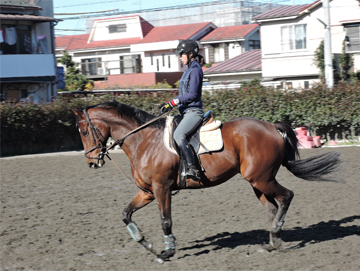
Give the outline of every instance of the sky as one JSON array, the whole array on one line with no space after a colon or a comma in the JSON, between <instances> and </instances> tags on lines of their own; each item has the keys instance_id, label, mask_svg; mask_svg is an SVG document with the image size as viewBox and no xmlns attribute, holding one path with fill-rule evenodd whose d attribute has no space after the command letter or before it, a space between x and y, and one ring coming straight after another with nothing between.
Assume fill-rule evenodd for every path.
<instances>
[{"instance_id":1,"label":"sky","mask_svg":"<svg viewBox=\"0 0 360 271\"><path fill-rule=\"evenodd\" d=\"M85 24L86 20L85 18L77 19L65 19L67 18L91 15L96 15L94 14L80 14L78 13L99 12L105 12L100 14L124 11L137 11L147 9L194 4L208 2L217 2L222 0L97 0L53 0L55 18L61 19L65 20L58 23L55 29L55 35L58 36L70 35L85 34ZM316 0L246 0L249 1L271 3L287 4L290 5L292 4L299 5L312 3ZM74 13L74 15L56 15L60 13Z\"/></svg>"}]
</instances>

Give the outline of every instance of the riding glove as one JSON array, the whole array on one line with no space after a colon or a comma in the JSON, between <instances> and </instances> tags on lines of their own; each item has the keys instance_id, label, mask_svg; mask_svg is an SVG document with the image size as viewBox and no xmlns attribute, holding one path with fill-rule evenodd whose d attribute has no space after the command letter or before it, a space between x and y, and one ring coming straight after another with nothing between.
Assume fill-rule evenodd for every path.
<instances>
[{"instance_id":1,"label":"riding glove","mask_svg":"<svg viewBox=\"0 0 360 271\"><path fill-rule=\"evenodd\" d=\"M177 104L178 106L179 100L177 99L172 99L174 100L168 101L167 102L160 105L160 109L161 108L163 112L167 112L172 110Z\"/></svg>"}]
</instances>

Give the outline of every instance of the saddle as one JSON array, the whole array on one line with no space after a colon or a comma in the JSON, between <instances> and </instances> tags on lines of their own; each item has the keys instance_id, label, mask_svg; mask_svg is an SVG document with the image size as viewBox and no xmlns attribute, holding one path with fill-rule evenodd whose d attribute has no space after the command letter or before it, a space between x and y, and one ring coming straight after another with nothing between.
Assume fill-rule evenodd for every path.
<instances>
[{"instance_id":1,"label":"saddle","mask_svg":"<svg viewBox=\"0 0 360 271\"><path fill-rule=\"evenodd\" d=\"M199 155L206 153L210 153L214 151L220 151L223 147L223 143L221 131L221 121L215 120L213 118L210 111L204 114L203 120L195 130L189 137L189 142L193 149L198 159L197 159L202 170L205 171L202 165L200 160ZM181 153L178 147L173 138L173 133L182 119L182 115L178 115L174 116L167 116L166 123L164 131L164 144L167 149L171 152L175 154L180 156L179 185L180 189L184 189L186 186L186 177L185 173L187 168L187 164L184 158L179 155Z\"/></svg>"},{"instance_id":2,"label":"saddle","mask_svg":"<svg viewBox=\"0 0 360 271\"><path fill-rule=\"evenodd\" d=\"M194 152L198 155L215 151L218 151L222 149L223 145L222 135L220 127L222 123L218 120L214 120L210 110L204 114L203 119L201 123L190 136L189 142L193 148ZM173 133L182 119L182 115L178 115L174 116L168 116L166 119L166 123L164 133L164 143L166 148L171 152L178 155L180 153L173 138Z\"/></svg>"}]
</instances>

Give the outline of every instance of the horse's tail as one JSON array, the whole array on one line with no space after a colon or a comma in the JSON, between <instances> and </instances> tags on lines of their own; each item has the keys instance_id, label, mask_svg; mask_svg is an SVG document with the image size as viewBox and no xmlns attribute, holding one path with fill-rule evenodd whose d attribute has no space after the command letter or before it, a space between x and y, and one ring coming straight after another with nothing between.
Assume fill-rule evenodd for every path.
<instances>
[{"instance_id":1,"label":"horse's tail","mask_svg":"<svg viewBox=\"0 0 360 271\"><path fill-rule=\"evenodd\" d=\"M283 123L278 123L274 125L283 135L285 142L285 155L282 164L284 166L297 177L300 178L311 181L317 180L318 181L333 181L333 180L323 176L332 173L340 169L342 162L340 158L340 154L336 152L330 152L304 159L300 159L298 148L298 140L295 133L291 127L287 124Z\"/></svg>"}]
</instances>

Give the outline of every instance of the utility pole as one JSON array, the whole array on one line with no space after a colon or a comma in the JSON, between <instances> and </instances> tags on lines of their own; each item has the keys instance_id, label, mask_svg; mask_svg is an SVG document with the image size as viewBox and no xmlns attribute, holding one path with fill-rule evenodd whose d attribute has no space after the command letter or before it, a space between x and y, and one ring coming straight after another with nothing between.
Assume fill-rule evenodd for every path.
<instances>
[{"instance_id":1,"label":"utility pole","mask_svg":"<svg viewBox=\"0 0 360 271\"><path fill-rule=\"evenodd\" d=\"M324 18L325 27L324 44L324 54L325 74L325 78L326 84L329 89L332 89L334 85L333 68L332 61L331 42L330 15L330 11L329 0L323 0Z\"/></svg>"}]
</instances>

